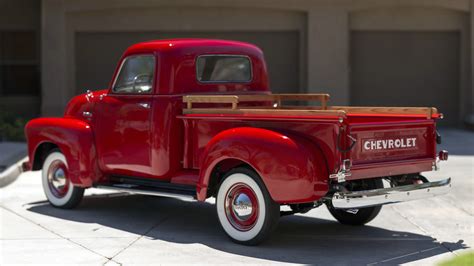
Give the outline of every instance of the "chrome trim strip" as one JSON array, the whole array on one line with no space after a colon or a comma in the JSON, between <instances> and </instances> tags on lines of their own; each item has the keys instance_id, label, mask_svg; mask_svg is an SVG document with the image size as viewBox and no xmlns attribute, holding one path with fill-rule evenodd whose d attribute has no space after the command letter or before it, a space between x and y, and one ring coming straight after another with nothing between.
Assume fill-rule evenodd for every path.
<instances>
[{"instance_id":1,"label":"chrome trim strip","mask_svg":"<svg viewBox=\"0 0 474 266\"><path fill-rule=\"evenodd\" d=\"M361 191L357 191L346 193L338 192L333 195L332 200L332 205L337 209L346 209L361 208L382 205L408 201L427 198L445 194L449 192L451 188L451 178L449 178L444 180L420 184L408 185L396 187Z\"/></svg>"},{"instance_id":2,"label":"chrome trim strip","mask_svg":"<svg viewBox=\"0 0 474 266\"><path fill-rule=\"evenodd\" d=\"M173 198L189 200L194 200L195 198L196 197L190 195L178 194L166 192L162 192L146 190L138 189L125 186L109 186L99 185L95 188L113 190L117 191L130 193L135 194L139 194L155 196L160 196Z\"/></svg>"}]
</instances>

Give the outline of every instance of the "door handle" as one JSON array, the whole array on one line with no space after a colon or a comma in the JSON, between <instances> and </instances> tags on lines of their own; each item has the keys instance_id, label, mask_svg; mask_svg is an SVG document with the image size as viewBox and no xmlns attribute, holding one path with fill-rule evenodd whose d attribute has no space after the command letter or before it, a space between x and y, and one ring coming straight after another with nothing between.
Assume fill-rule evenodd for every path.
<instances>
[{"instance_id":1,"label":"door handle","mask_svg":"<svg viewBox=\"0 0 474 266\"><path fill-rule=\"evenodd\" d=\"M91 112L85 111L84 110L83 115L85 118L92 118L92 116L93 116Z\"/></svg>"},{"instance_id":2,"label":"door handle","mask_svg":"<svg viewBox=\"0 0 474 266\"><path fill-rule=\"evenodd\" d=\"M149 109L150 108L150 104L148 103L138 103L138 105L144 108Z\"/></svg>"}]
</instances>

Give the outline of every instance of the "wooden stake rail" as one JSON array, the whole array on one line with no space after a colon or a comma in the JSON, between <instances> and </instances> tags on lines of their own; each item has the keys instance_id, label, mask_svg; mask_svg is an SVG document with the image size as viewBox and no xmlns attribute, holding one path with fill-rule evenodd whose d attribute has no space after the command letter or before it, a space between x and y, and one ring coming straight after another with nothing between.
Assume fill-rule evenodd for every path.
<instances>
[{"instance_id":1,"label":"wooden stake rail","mask_svg":"<svg viewBox=\"0 0 474 266\"><path fill-rule=\"evenodd\" d=\"M438 113L436 108L428 107L361 107L339 106L328 106L327 103L330 97L329 94L261 94L257 95L189 95L183 96L183 102L187 104L183 114L244 114L287 115L326 115L339 116L343 117L347 114L379 114L420 115L425 115L429 119ZM283 101L319 101L321 106L304 106L284 105ZM214 107L198 108L193 107L193 103L200 104L230 104L228 108L219 106ZM270 102L265 106L239 106L239 103L246 102Z\"/></svg>"},{"instance_id":2,"label":"wooden stake rail","mask_svg":"<svg viewBox=\"0 0 474 266\"><path fill-rule=\"evenodd\" d=\"M354 114L381 114L379 115L388 114L411 115L425 115L429 119L438 113L437 109L433 107L361 107L353 106L355 107L349 106L330 106L327 110L342 110L347 113Z\"/></svg>"}]
</instances>

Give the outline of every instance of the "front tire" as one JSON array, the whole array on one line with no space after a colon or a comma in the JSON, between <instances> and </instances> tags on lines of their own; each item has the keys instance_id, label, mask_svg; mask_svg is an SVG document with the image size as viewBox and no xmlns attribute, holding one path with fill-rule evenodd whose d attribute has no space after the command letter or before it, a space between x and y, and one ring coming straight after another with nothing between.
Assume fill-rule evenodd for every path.
<instances>
[{"instance_id":1,"label":"front tire","mask_svg":"<svg viewBox=\"0 0 474 266\"><path fill-rule=\"evenodd\" d=\"M42 183L44 192L51 205L58 208L69 209L76 207L82 200L84 192L84 188L74 186L70 180L68 174L68 166L64 155L57 149L55 149L47 156L43 164L42 173Z\"/></svg>"},{"instance_id":2,"label":"front tire","mask_svg":"<svg viewBox=\"0 0 474 266\"><path fill-rule=\"evenodd\" d=\"M216 207L218 218L223 229L226 233L234 242L245 245L256 245L267 239L276 227L280 216L280 209L279 205L273 201L260 178L255 172L247 168L240 167L232 170L225 176L219 187L216 202Z\"/></svg>"},{"instance_id":3,"label":"front tire","mask_svg":"<svg viewBox=\"0 0 474 266\"><path fill-rule=\"evenodd\" d=\"M382 207L383 206L378 206L356 209L346 210L340 209L336 209L332 206L332 202L327 205L329 211L335 219L341 223L341 224L350 225L356 226L363 225L373 220L379 213ZM353 191L371 189L383 188L383 184L382 180L371 180L366 183L364 187L359 189Z\"/></svg>"}]
</instances>

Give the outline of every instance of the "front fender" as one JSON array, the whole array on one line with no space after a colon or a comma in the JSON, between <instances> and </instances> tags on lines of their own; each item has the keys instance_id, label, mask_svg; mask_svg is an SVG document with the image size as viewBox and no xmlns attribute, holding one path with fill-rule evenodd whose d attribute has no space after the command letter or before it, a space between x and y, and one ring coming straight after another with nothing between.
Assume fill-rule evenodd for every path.
<instances>
[{"instance_id":1,"label":"front fender","mask_svg":"<svg viewBox=\"0 0 474 266\"><path fill-rule=\"evenodd\" d=\"M197 187L199 200L204 200L207 196L207 189L212 171L219 162L228 159L236 159L244 162L251 166L261 177L273 200L279 203L298 203L315 201L325 195L328 189L328 175L326 162L322 152L317 146L303 137L292 134L278 132L266 129L246 127L230 129L222 132L217 135L208 143L201 159L200 179Z\"/></svg>"},{"instance_id":2,"label":"front fender","mask_svg":"<svg viewBox=\"0 0 474 266\"><path fill-rule=\"evenodd\" d=\"M35 158L38 147L44 143L51 143L57 145L66 158L68 165L68 173L71 181L74 185L82 187L90 187L101 175L97 165L96 151L91 127L87 122L73 118L39 118L31 120L26 126L25 131L28 143L28 151L30 163L39 158Z\"/></svg>"}]
</instances>

